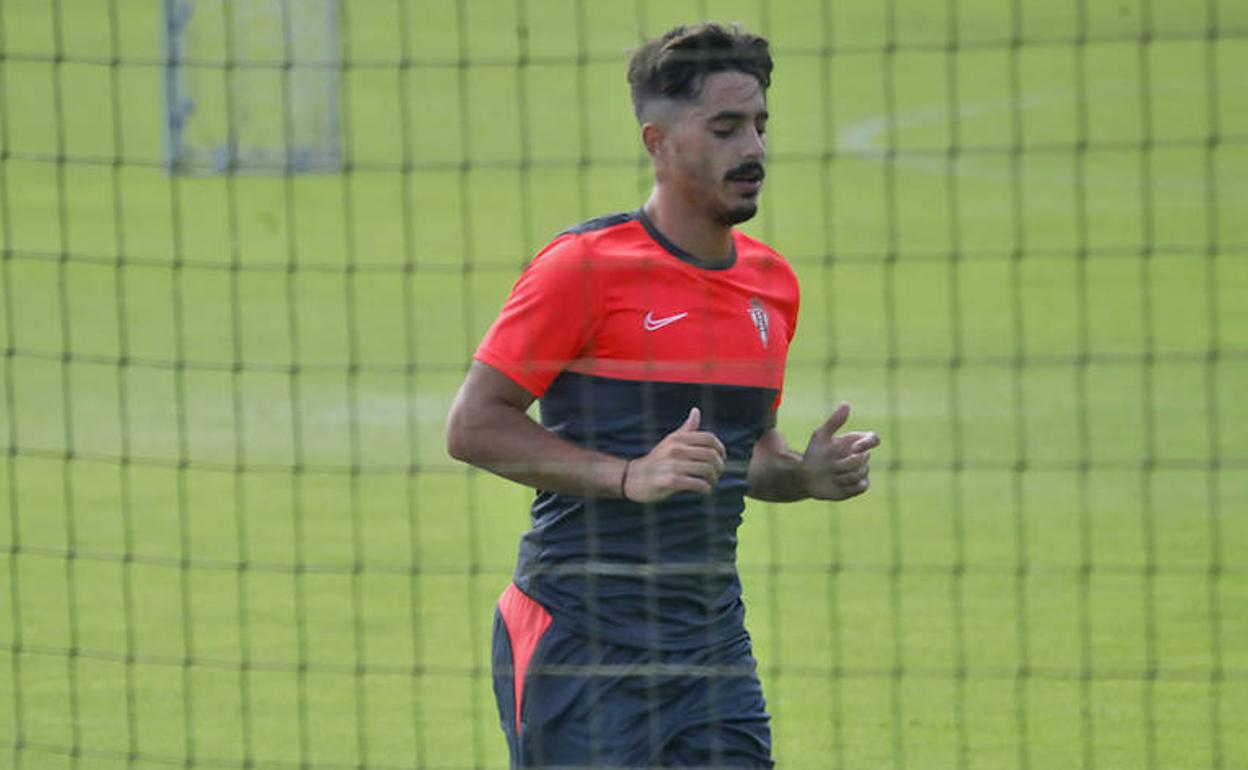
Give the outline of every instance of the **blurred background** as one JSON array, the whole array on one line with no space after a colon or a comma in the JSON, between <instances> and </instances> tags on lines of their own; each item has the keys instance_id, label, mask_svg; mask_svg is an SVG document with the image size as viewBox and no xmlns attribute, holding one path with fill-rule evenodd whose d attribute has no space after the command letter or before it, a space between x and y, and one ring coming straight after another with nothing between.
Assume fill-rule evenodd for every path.
<instances>
[{"instance_id":1,"label":"blurred background","mask_svg":"<svg viewBox=\"0 0 1248 770\"><path fill-rule=\"evenodd\" d=\"M443 448L444 417L473 350L527 259L558 231L596 215L638 207L651 186L624 80L629 49L679 22L736 21L772 40L768 179L760 216L744 227L788 256L803 283L802 319L790 357L781 428L796 445L843 399L853 404L850 428L879 431L871 493L847 504L749 505L739 561L782 768L1248 768L1248 762L1248 222L1248 4L1234 0L802 0L589 2L585 0L3 0L0 4L0 545L0 766L19 768L504 768L508 761L491 694L488 651L494 601L509 579L532 493L451 462Z\"/></svg>"}]
</instances>

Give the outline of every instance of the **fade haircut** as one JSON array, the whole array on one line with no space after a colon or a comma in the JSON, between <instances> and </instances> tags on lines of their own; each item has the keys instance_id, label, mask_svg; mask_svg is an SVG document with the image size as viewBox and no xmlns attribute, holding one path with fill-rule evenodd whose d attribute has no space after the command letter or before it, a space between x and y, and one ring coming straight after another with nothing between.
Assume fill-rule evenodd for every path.
<instances>
[{"instance_id":1,"label":"fade haircut","mask_svg":"<svg viewBox=\"0 0 1248 770\"><path fill-rule=\"evenodd\" d=\"M773 64L766 38L744 32L735 23L730 29L715 23L708 22L696 25L675 27L660 37L646 42L632 54L628 70L634 112L639 123L643 123L647 106L659 100L691 101L700 97L707 75L727 71L741 72L755 78L764 91L769 87Z\"/></svg>"}]
</instances>

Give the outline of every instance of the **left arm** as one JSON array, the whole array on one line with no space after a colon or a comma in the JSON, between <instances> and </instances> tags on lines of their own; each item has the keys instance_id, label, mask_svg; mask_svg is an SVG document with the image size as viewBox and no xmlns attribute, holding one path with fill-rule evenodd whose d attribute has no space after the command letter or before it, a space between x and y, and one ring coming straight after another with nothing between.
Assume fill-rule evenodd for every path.
<instances>
[{"instance_id":1,"label":"left arm","mask_svg":"<svg viewBox=\"0 0 1248 770\"><path fill-rule=\"evenodd\" d=\"M831 500L845 500L861 494L869 489L869 453L881 443L875 432L848 432L836 434L849 417L849 405L843 402L822 426L814 431L804 454L793 450L776 428L776 415L774 411L767 416L763 432L753 450L747 473L747 494L752 498L774 502L790 502L808 498Z\"/></svg>"}]
</instances>

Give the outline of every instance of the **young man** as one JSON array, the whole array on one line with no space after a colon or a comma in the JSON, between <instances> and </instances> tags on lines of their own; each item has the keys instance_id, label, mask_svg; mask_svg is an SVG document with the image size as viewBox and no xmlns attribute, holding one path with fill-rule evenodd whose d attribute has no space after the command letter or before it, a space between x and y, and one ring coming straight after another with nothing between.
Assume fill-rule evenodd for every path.
<instances>
[{"instance_id":1,"label":"young man","mask_svg":"<svg viewBox=\"0 0 1248 770\"><path fill-rule=\"evenodd\" d=\"M513 582L500 599L494 634L495 692L514 767L772 767L768 719L751 649L735 564L736 534L747 495L761 500L846 499L867 491L869 451L880 443L874 433L838 433L849 414L844 403L814 433L804 454L793 451L775 428L787 349L797 323L798 289L794 272L778 253L732 227L754 216L764 175L766 99L772 65L766 39L711 24L676 28L636 51L628 68L634 107L655 173L654 189L641 210L594 219L557 236L529 265L479 348L449 415L448 442L451 455L538 490ZM540 399L540 425L525 414L534 399Z\"/></svg>"}]
</instances>

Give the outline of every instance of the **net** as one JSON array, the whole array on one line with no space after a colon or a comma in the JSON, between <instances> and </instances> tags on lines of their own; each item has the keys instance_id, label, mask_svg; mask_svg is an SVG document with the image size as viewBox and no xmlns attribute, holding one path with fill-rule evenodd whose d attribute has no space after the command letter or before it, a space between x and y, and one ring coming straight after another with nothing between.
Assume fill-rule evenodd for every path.
<instances>
[{"instance_id":1,"label":"net","mask_svg":"<svg viewBox=\"0 0 1248 770\"><path fill-rule=\"evenodd\" d=\"M880 431L871 493L852 504L749 505L738 557L780 765L795 768L1232 768L1248 764L1248 577L1247 470L1248 294L1248 5L1224 0L856 2L578 2L571 0L436 3L176 2L196 20L236 21L199 39L228 53L185 60L165 49L166 9L152 3L10 0L0 4L0 430L6 451L0 476L0 743L12 768L506 767L487 658L493 604L510 576L530 494L445 457L443 421L466 362L522 265L554 232L595 215L636 207L651 184L626 95L625 51L676 23L705 18L736 20L771 39L776 57L767 189L759 217L745 227L785 253L801 277L804 306L787 373L780 428L797 444L843 398L854 405L851 427ZM334 22L315 25L316 81L273 80L274 64L302 57L291 27L243 57L252 10L292 18L312 8L335 8ZM213 175L169 174L169 81L187 84L213 119L186 160ZM232 136L231 110L269 127L250 139ZM295 125L319 132L305 168ZM304 118L271 104L279 100L315 105Z\"/></svg>"}]
</instances>

